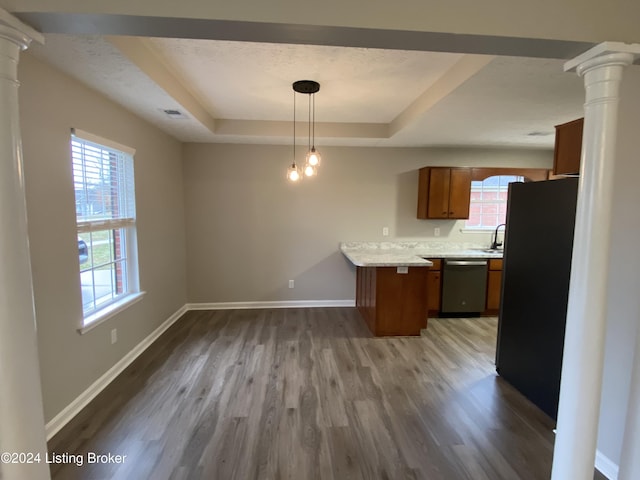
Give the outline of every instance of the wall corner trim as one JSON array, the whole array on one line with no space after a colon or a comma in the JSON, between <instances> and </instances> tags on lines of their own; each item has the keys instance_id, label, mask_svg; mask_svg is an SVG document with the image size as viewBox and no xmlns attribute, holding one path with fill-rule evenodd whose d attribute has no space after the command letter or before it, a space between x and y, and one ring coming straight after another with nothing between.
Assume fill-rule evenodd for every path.
<instances>
[{"instance_id":1,"label":"wall corner trim","mask_svg":"<svg viewBox=\"0 0 640 480\"><path fill-rule=\"evenodd\" d=\"M47 442L66 425L70 421L92 400L103 390L140 355L151 345L172 325L183 315L188 311L187 305L184 305L174 313L150 334L145 338L93 383L73 401L45 425Z\"/></svg>"},{"instance_id":2,"label":"wall corner trim","mask_svg":"<svg viewBox=\"0 0 640 480\"><path fill-rule=\"evenodd\" d=\"M612 480L617 480L618 476L619 466L606 456L598 449L596 452L595 466L607 479Z\"/></svg>"}]
</instances>

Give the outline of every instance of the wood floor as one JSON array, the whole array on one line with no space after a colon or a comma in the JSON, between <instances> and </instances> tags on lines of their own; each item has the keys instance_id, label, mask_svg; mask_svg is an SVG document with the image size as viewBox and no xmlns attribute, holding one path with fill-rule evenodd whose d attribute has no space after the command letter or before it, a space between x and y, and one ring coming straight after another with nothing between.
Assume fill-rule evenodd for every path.
<instances>
[{"instance_id":1,"label":"wood floor","mask_svg":"<svg viewBox=\"0 0 640 480\"><path fill-rule=\"evenodd\" d=\"M349 480L444 479L448 480L549 479L553 445L552 421L494 373L496 318L432 319L422 337L372 338L355 308L190 311L169 330L48 443L50 453L80 455L85 464L51 464L53 479L136 479L227 480L236 479ZM88 452L126 456L122 464L86 464Z\"/></svg>"}]
</instances>

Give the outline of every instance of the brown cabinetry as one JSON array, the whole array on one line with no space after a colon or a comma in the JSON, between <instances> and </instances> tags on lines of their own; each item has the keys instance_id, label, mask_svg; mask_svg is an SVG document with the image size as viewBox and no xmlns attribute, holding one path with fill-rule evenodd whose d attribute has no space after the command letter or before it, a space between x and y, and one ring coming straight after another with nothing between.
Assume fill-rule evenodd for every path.
<instances>
[{"instance_id":1,"label":"brown cabinetry","mask_svg":"<svg viewBox=\"0 0 640 480\"><path fill-rule=\"evenodd\" d=\"M423 219L469 219L470 192L471 188L471 168L441 167L426 167L419 170L418 208L417 217Z\"/></svg>"},{"instance_id":2,"label":"brown cabinetry","mask_svg":"<svg viewBox=\"0 0 640 480\"><path fill-rule=\"evenodd\" d=\"M583 119L581 118L555 127L556 131L555 141L553 174L558 175L579 174L583 128Z\"/></svg>"},{"instance_id":3,"label":"brown cabinetry","mask_svg":"<svg viewBox=\"0 0 640 480\"><path fill-rule=\"evenodd\" d=\"M406 273L398 273L398 267L357 267L356 305L372 333L376 336L391 336L420 335L420 330L427 327L427 299L428 287L427 283L429 268L425 267L406 267Z\"/></svg>"},{"instance_id":4,"label":"brown cabinetry","mask_svg":"<svg viewBox=\"0 0 640 480\"><path fill-rule=\"evenodd\" d=\"M491 258L488 262L486 305L483 315L497 315L500 308L503 260L500 258ZM438 258L429 258L434 265L428 269L427 278L427 289L425 293L427 300L428 315L434 317L439 315L441 308L442 264L442 259Z\"/></svg>"},{"instance_id":5,"label":"brown cabinetry","mask_svg":"<svg viewBox=\"0 0 640 480\"><path fill-rule=\"evenodd\" d=\"M438 314L440 310L441 300L441 282L442 278L441 269L441 259L430 259L433 265L428 272L428 277L427 281L428 285L426 294L427 296L427 300L429 315L433 316Z\"/></svg>"},{"instance_id":6,"label":"brown cabinetry","mask_svg":"<svg viewBox=\"0 0 640 480\"><path fill-rule=\"evenodd\" d=\"M502 277L502 259L490 259L489 264L487 286L487 301L485 314L494 315L499 312L501 295Z\"/></svg>"}]
</instances>

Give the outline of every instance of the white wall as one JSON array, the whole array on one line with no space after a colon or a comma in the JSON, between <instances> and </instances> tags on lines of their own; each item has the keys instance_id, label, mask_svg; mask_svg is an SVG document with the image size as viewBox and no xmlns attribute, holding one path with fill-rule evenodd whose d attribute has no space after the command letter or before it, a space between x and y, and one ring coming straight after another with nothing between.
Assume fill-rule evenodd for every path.
<instances>
[{"instance_id":1,"label":"white wall","mask_svg":"<svg viewBox=\"0 0 640 480\"><path fill-rule=\"evenodd\" d=\"M636 335L640 322L640 251L638 247L640 235L640 190L637 183L640 178L640 163L638 155L638 126L640 122L640 66L633 66L626 69L621 86L621 101L619 109L617 151L615 161L615 173L614 210L612 218L612 232L606 342L601 411L599 426L598 450L615 464L619 464L626 418Z\"/></svg>"},{"instance_id":2,"label":"white wall","mask_svg":"<svg viewBox=\"0 0 640 480\"><path fill-rule=\"evenodd\" d=\"M24 157L29 237L32 265L45 416L48 422L98 378L186 302L186 265L183 193L180 143L93 91L35 59L27 52L22 55L18 77L21 82L19 97ZM143 300L83 336L76 331L82 320L82 310L78 268L74 191L72 180L69 140L72 126L137 149L135 169L140 281L142 290L147 292ZM111 328L118 328L118 343L110 345Z\"/></svg>"},{"instance_id":3,"label":"white wall","mask_svg":"<svg viewBox=\"0 0 640 480\"><path fill-rule=\"evenodd\" d=\"M441 240L490 243L489 234L460 234L464 221L416 219L418 169L427 165L506 166L551 168L553 155L551 151L526 150L358 148L328 147L321 148L323 159L318 178L295 185L288 184L284 173L291 160L291 146L187 144L184 150L184 170L188 260L188 299L195 303L247 301L309 300L342 300L355 298L355 271L338 250L340 241L372 241L432 238L434 226L441 227ZM386 225L390 230L390 237L382 237L382 229ZM288 289L288 279L295 280L295 289Z\"/></svg>"}]
</instances>

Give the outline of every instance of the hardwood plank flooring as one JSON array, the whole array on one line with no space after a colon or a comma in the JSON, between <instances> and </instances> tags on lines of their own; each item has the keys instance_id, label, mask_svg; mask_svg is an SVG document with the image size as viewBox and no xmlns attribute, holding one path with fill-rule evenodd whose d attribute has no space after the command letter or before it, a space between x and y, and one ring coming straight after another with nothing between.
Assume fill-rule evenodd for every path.
<instances>
[{"instance_id":1,"label":"hardwood plank flooring","mask_svg":"<svg viewBox=\"0 0 640 480\"><path fill-rule=\"evenodd\" d=\"M52 478L57 480L158 479L186 480L233 479L353 480L402 479L454 480L549 479L554 442L553 421L494 373L497 318L432 319L421 337L373 338L355 308L321 308L317 309L289 309L194 311L187 313L49 442L49 452L82 455L85 464L51 464ZM87 453L127 455L122 464L86 464Z\"/></svg>"}]
</instances>

